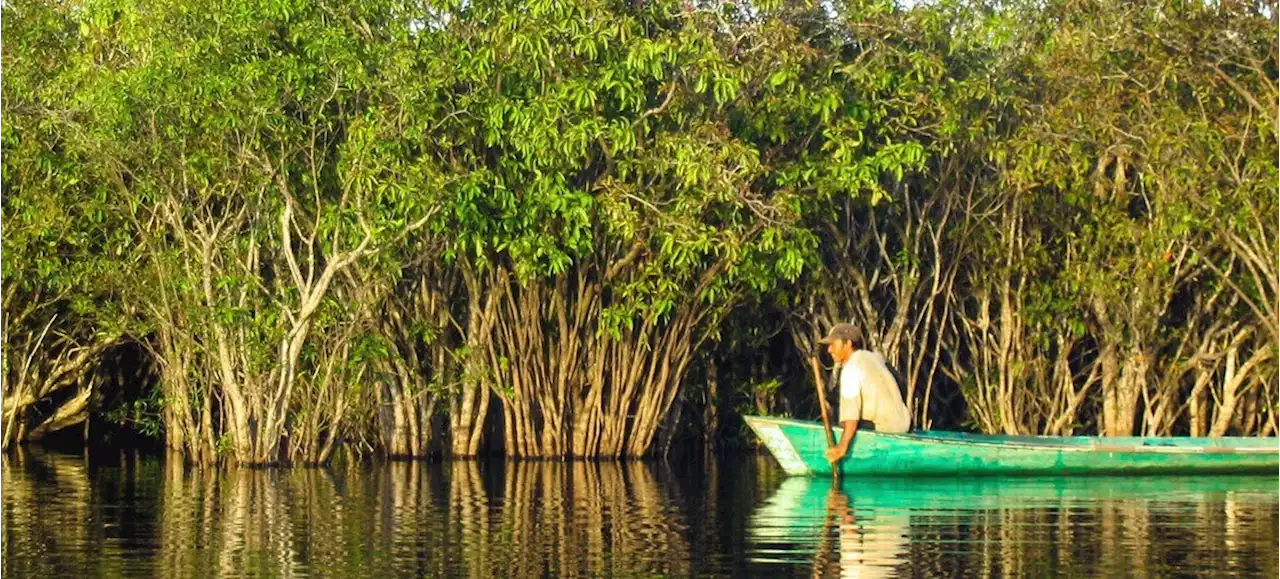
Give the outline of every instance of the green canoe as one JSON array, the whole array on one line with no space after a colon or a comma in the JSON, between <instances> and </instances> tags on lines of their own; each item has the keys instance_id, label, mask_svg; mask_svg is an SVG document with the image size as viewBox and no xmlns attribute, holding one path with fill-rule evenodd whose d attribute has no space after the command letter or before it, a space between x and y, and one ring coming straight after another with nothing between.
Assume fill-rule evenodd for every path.
<instances>
[{"instance_id":1,"label":"green canoe","mask_svg":"<svg viewBox=\"0 0 1280 579\"><path fill-rule=\"evenodd\" d=\"M1005 436L934 431L902 434L859 432L849 454L839 465L843 475L974 475L1191 474L1277 473L1280 469L1280 442L1275 438L1229 437L1214 438L1092 437ZM824 455L827 444L821 423L780 418L747 416L746 421L789 475L831 475L831 467ZM843 431L833 428L837 441Z\"/></svg>"}]
</instances>

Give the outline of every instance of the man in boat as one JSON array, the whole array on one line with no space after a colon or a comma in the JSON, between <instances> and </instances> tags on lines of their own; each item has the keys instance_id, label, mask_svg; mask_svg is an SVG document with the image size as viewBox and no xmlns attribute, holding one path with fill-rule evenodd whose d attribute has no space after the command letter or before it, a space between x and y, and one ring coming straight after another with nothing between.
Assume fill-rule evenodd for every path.
<instances>
[{"instance_id":1,"label":"man in boat","mask_svg":"<svg viewBox=\"0 0 1280 579\"><path fill-rule=\"evenodd\" d=\"M864 346L859 328L851 324L841 323L835 325L820 343L825 344L839 370L839 422L843 430L841 440L827 450L826 456L833 465L845 457L859 429L890 433L906 433L910 427L910 415L896 382L882 355L859 348Z\"/></svg>"}]
</instances>

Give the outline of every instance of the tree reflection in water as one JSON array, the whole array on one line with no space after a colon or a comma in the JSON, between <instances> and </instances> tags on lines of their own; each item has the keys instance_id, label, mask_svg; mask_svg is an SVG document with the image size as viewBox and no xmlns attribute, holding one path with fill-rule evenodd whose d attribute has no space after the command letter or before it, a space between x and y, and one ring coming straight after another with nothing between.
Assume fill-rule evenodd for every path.
<instances>
[{"instance_id":1,"label":"tree reflection in water","mask_svg":"<svg viewBox=\"0 0 1280 579\"><path fill-rule=\"evenodd\" d=\"M658 479L671 479L670 468L642 462L565 462L481 463L469 460L449 463L399 462L332 469L191 468L178 461L131 458L122 465L92 469L79 457L18 453L4 461L5 576L67 576L86 571L112 573L133 561L151 569L146 573L170 577L255 575L288 576L311 574L358 577L383 576L542 577L548 575L687 575L694 572L689 540L690 529L673 490ZM133 521L116 520L127 510Z\"/></svg>"},{"instance_id":2,"label":"tree reflection in water","mask_svg":"<svg viewBox=\"0 0 1280 579\"><path fill-rule=\"evenodd\" d=\"M3 575L9 577L100 575L184 577L202 576L485 577L716 575L855 577L914 576L1277 575L1277 481L1276 477L911 480L850 479L834 489L827 479L785 478L768 458L742 456L673 466L651 462L403 462L292 469L190 468L179 462L128 454L93 459L20 449L3 460Z\"/></svg>"}]
</instances>

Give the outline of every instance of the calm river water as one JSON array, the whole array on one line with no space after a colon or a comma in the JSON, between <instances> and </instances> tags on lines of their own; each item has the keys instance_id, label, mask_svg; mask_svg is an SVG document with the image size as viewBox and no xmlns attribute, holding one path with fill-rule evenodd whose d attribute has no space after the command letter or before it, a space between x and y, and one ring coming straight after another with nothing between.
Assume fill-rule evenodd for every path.
<instances>
[{"instance_id":1,"label":"calm river water","mask_svg":"<svg viewBox=\"0 0 1280 579\"><path fill-rule=\"evenodd\" d=\"M181 464L131 454L86 458L27 450L5 457L3 467L3 577L160 577L309 576L337 577L750 576L944 577L967 576L1242 576L1277 577L1279 479L1275 477L938 479L847 480L837 489L827 479L786 478L770 457L749 455L659 463L602 463L400 462L321 469L185 469Z\"/></svg>"}]
</instances>

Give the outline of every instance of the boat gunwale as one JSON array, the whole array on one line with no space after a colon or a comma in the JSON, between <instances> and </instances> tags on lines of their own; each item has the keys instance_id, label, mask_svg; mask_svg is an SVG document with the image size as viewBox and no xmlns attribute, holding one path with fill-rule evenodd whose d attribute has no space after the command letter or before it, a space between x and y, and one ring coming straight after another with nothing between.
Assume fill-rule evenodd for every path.
<instances>
[{"instance_id":1,"label":"boat gunwale","mask_svg":"<svg viewBox=\"0 0 1280 579\"><path fill-rule=\"evenodd\" d=\"M1269 454L1280 453L1280 444L1276 447L1190 446L1155 446L1115 444L1056 444L1048 440L1041 444L1018 441L977 440L961 438L932 437L919 433L889 433L872 431L876 436L917 443L938 444L947 444L1046 451L1101 452L1135 454L1219 454L1223 455L1242 454ZM744 416L748 424L755 421L808 428L822 428L818 424L790 418L755 416ZM1000 436L964 433L954 433L969 436ZM1104 441L1106 437L1080 437ZM1221 440L1207 437L1196 437L1206 440ZM1250 437L1223 437L1228 438L1252 438ZM1050 436L1043 436L1047 439L1055 438Z\"/></svg>"}]
</instances>

